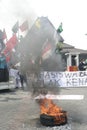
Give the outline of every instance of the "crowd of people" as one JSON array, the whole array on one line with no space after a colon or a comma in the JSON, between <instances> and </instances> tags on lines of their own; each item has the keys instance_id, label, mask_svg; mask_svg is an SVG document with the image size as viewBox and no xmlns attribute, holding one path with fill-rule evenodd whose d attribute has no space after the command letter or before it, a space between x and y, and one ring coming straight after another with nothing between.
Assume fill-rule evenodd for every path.
<instances>
[{"instance_id":1,"label":"crowd of people","mask_svg":"<svg viewBox=\"0 0 87 130\"><path fill-rule=\"evenodd\" d=\"M5 82L9 81L9 77L13 77L15 80L15 88L23 88L24 89L25 83L27 87L27 80L26 75L22 74L20 70L14 65L10 65L9 68L6 61L6 59L3 53L0 53L0 82ZM79 71L83 71L87 70L87 60L81 59L79 63L78 69Z\"/></svg>"}]
</instances>

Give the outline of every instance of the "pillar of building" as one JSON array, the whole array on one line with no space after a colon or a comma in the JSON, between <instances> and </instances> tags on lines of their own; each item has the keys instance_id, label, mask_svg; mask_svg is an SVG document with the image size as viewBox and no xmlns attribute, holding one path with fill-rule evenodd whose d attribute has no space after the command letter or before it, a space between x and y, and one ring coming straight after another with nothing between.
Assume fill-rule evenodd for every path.
<instances>
[{"instance_id":1,"label":"pillar of building","mask_svg":"<svg viewBox=\"0 0 87 130\"><path fill-rule=\"evenodd\" d=\"M67 67L70 66L71 66L71 54L68 53L67 58Z\"/></svg>"},{"instance_id":2,"label":"pillar of building","mask_svg":"<svg viewBox=\"0 0 87 130\"><path fill-rule=\"evenodd\" d=\"M76 55L76 61L78 67L79 65L79 54Z\"/></svg>"}]
</instances>

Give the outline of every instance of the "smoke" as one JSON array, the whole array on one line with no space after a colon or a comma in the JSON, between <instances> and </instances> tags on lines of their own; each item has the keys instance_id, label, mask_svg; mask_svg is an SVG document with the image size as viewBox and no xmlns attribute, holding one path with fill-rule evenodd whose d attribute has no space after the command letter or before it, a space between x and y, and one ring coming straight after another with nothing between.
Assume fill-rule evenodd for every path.
<instances>
[{"instance_id":1,"label":"smoke","mask_svg":"<svg viewBox=\"0 0 87 130\"><path fill-rule=\"evenodd\" d=\"M31 27L37 17L36 13L35 13L33 8L32 10L31 4L31 0L2 0L4 1L0 1L0 11L1 9L0 13L1 17L0 25L1 27L6 29L7 30L6 33L7 31L9 36L9 33L11 30L14 24L15 24L18 20L20 25L22 23L26 20L28 20L29 24L29 27Z\"/></svg>"},{"instance_id":2,"label":"smoke","mask_svg":"<svg viewBox=\"0 0 87 130\"><path fill-rule=\"evenodd\" d=\"M31 0L24 0L26 1L22 0L14 0L12 1L10 0L11 4L10 2L11 6L11 9L12 13L16 18L21 20L28 19L29 20L29 24L37 17L34 11L31 6Z\"/></svg>"},{"instance_id":3,"label":"smoke","mask_svg":"<svg viewBox=\"0 0 87 130\"><path fill-rule=\"evenodd\" d=\"M44 71L62 71L64 68L62 58L60 54L55 54L55 50L56 46L55 47L56 42L56 38L54 37L55 29L52 25L48 18L46 17L41 17L39 18L40 22L40 27L39 29L36 25L36 21L33 25L31 29L30 28L26 36L22 41L21 39L21 42L18 47L18 50L16 51L20 52L21 57L20 59L23 65L23 69L25 72L29 70L30 69L29 66L31 61L30 60L40 63L39 62L38 58L42 57L42 52L43 52L45 48L43 47L46 42L46 47L47 47L49 43L51 47L51 53L46 60L43 60L43 64L42 69L43 67ZM39 64L36 65L38 65L37 69L38 71L39 65ZM33 68L33 64L32 63L30 67L32 66ZM57 38L59 40L60 40L58 36ZM38 22L38 19L37 20Z\"/></svg>"},{"instance_id":4,"label":"smoke","mask_svg":"<svg viewBox=\"0 0 87 130\"><path fill-rule=\"evenodd\" d=\"M5 15L7 11L7 18L4 19L5 22L6 20L6 25L11 27L12 26L16 23L17 19L18 20L20 24L21 23L27 19L29 23L29 27L33 26L29 31L25 38L23 39L19 45L18 52L20 52L22 64L22 70L26 72L25 73L30 69L34 66L33 65L29 66L30 60L36 60L37 57L41 54L41 50L44 43L48 38L49 40L49 42L54 46L55 42L54 35L55 30L53 26L47 18L41 17L40 22L40 28L37 27L36 24L33 25L37 17L36 12L35 14L34 10L31 5L31 0L4 0L0 2L3 6L3 8L2 13L3 11ZM48 66L48 69L44 69L47 70L49 69L49 72L52 69L60 70L62 68L62 64L61 57L59 56L55 56L55 53L52 57L51 55L51 61L46 64L44 68ZM39 92L36 93L46 93L49 91L45 90L42 90ZM37 69L39 68L37 65ZM4 11L5 9L5 13ZM29 68L30 66L31 68ZM55 50L55 47L54 48ZM31 55L32 54L34 55Z\"/></svg>"},{"instance_id":5,"label":"smoke","mask_svg":"<svg viewBox=\"0 0 87 130\"><path fill-rule=\"evenodd\" d=\"M32 95L35 96L40 94L44 94L45 95L50 92L51 93L57 94L61 91L60 90L55 84L48 85L43 83L43 77L42 79L38 78L39 73L40 74L42 68L43 70L44 71L62 71L64 68L62 58L60 53L58 54L55 53L55 42L58 40L55 38L54 37L55 29L50 22L47 17L40 17L40 28L37 27L35 23L34 24L30 30L29 30L27 35L26 36L21 42L18 47L18 52L22 53L21 54L21 59L20 57L21 65L21 71L25 73L34 73L34 78L32 75L32 79L33 78L31 82L32 82L30 88L31 86L31 92L33 88L33 90ZM48 43L52 46L51 50L52 50L51 56L50 56L46 59L43 61L42 66L40 66L37 57L39 56L41 57L42 52L41 54L42 49L45 44L47 45ZM29 60L35 60L35 64L31 64L31 61ZM30 82L29 80L29 84L30 86ZM59 38L57 39L59 40ZM37 76L36 74L37 72ZM29 90L30 92L30 89Z\"/></svg>"}]
</instances>

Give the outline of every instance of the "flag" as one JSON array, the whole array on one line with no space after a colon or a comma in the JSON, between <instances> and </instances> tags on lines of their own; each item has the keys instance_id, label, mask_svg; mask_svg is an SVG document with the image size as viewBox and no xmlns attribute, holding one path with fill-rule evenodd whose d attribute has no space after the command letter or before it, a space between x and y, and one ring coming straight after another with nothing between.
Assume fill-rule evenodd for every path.
<instances>
[{"instance_id":1,"label":"flag","mask_svg":"<svg viewBox=\"0 0 87 130\"><path fill-rule=\"evenodd\" d=\"M7 54L9 55L5 55L7 63L10 62L11 58L11 54Z\"/></svg>"},{"instance_id":2,"label":"flag","mask_svg":"<svg viewBox=\"0 0 87 130\"><path fill-rule=\"evenodd\" d=\"M63 31L62 24L61 22L57 30L58 33L61 33Z\"/></svg>"},{"instance_id":3,"label":"flag","mask_svg":"<svg viewBox=\"0 0 87 130\"><path fill-rule=\"evenodd\" d=\"M3 40L5 40L6 39L7 41L7 35L5 29L3 29Z\"/></svg>"},{"instance_id":4,"label":"flag","mask_svg":"<svg viewBox=\"0 0 87 130\"><path fill-rule=\"evenodd\" d=\"M37 19L35 23L36 27L39 28L41 27L40 20L41 19Z\"/></svg>"},{"instance_id":5,"label":"flag","mask_svg":"<svg viewBox=\"0 0 87 130\"><path fill-rule=\"evenodd\" d=\"M0 30L0 40L3 40L3 32L4 31Z\"/></svg>"},{"instance_id":6,"label":"flag","mask_svg":"<svg viewBox=\"0 0 87 130\"><path fill-rule=\"evenodd\" d=\"M4 42L3 41L3 32L4 31L0 30L0 51L2 51L5 46Z\"/></svg>"},{"instance_id":7,"label":"flag","mask_svg":"<svg viewBox=\"0 0 87 130\"><path fill-rule=\"evenodd\" d=\"M28 29L28 21L26 21L28 20L24 21L22 25L19 27L22 32Z\"/></svg>"},{"instance_id":8,"label":"flag","mask_svg":"<svg viewBox=\"0 0 87 130\"><path fill-rule=\"evenodd\" d=\"M17 32L19 28L19 23L18 20L12 28L12 30L14 33L18 33Z\"/></svg>"},{"instance_id":9,"label":"flag","mask_svg":"<svg viewBox=\"0 0 87 130\"><path fill-rule=\"evenodd\" d=\"M52 51L52 45L48 42L50 41L46 41L46 42L42 49L42 58L43 60L46 59L51 55Z\"/></svg>"},{"instance_id":10,"label":"flag","mask_svg":"<svg viewBox=\"0 0 87 130\"><path fill-rule=\"evenodd\" d=\"M4 50L4 54L6 54L12 50L16 45L17 43L17 38L15 33L11 38L7 41L6 46Z\"/></svg>"}]
</instances>

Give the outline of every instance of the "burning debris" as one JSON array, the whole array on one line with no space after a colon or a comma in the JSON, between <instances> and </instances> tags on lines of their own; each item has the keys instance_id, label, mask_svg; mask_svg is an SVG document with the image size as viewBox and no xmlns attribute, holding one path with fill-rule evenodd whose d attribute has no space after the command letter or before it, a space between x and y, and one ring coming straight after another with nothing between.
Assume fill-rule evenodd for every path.
<instances>
[{"instance_id":1,"label":"burning debris","mask_svg":"<svg viewBox=\"0 0 87 130\"><path fill-rule=\"evenodd\" d=\"M63 109L53 103L53 101L45 98L43 99L38 100L38 104L37 104L35 99L34 104L34 108L36 110L32 111L33 109L31 110L33 113L32 112L26 120L25 120L23 125L25 129L34 130L71 130L71 120L72 122L71 117L70 119L67 115L67 112L62 110ZM30 108L32 108L31 106ZM32 103L32 100L31 101Z\"/></svg>"},{"instance_id":2,"label":"burning debris","mask_svg":"<svg viewBox=\"0 0 87 130\"><path fill-rule=\"evenodd\" d=\"M53 102L51 99L49 99L43 98L45 99L41 99L39 100L41 113L40 114L40 121L42 125L47 126L58 126L63 125L67 123L67 112L63 110L61 110L63 109L59 107L55 104Z\"/></svg>"}]
</instances>

